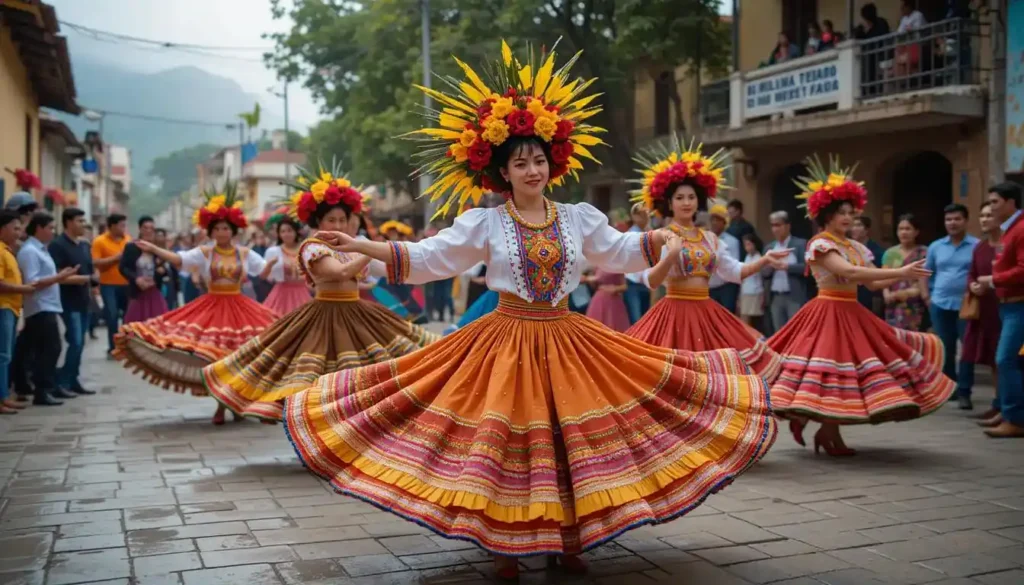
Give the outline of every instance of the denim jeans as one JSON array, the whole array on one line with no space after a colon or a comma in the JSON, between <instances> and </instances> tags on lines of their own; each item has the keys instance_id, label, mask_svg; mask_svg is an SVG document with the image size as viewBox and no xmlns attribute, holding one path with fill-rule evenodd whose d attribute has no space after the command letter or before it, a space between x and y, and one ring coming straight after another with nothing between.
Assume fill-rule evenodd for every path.
<instances>
[{"instance_id":1,"label":"denim jeans","mask_svg":"<svg viewBox=\"0 0 1024 585\"><path fill-rule=\"evenodd\" d=\"M428 313L431 316L437 315L439 320L444 321L445 309L448 309L451 318L454 319L454 303L452 294L454 279L447 279L433 282L428 285L425 291L427 295Z\"/></svg>"},{"instance_id":2,"label":"denim jeans","mask_svg":"<svg viewBox=\"0 0 1024 585\"><path fill-rule=\"evenodd\" d=\"M80 388L79 378L82 353L84 348L85 336L90 316L87 311L70 311L66 310L61 314L65 329L65 339L67 343L65 354L64 364L57 370L57 385L61 388L70 390Z\"/></svg>"},{"instance_id":3,"label":"denim jeans","mask_svg":"<svg viewBox=\"0 0 1024 585\"><path fill-rule=\"evenodd\" d=\"M114 337L118 330L121 317L127 308L128 300L128 289L127 285L100 285L101 296L103 303L103 313L107 329L108 347L108 352L113 351L114 347Z\"/></svg>"},{"instance_id":4,"label":"denim jeans","mask_svg":"<svg viewBox=\"0 0 1024 585\"><path fill-rule=\"evenodd\" d=\"M961 360L958 369L958 377L957 382L958 386L956 395L962 397L971 398L973 388L975 381L975 370L976 364L972 362ZM1000 402L998 396L992 400L991 407L994 410L1000 410Z\"/></svg>"},{"instance_id":5,"label":"denim jeans","mask_svg":"<svg viewBox=\"0 0 1024 585\"><path fill-rule=\"evenodd\" d=\"M650 308L651 291L642 283L636 283L627 280L627 289L624 295L624 299L631 324L634 324L642 318Z\"/></svg>"},{"instance_id":6,"label":"denim jeans","mask_svg":"<svg viewBox=\"0 0 1024 585\"><path fill-rule=\"evenodd\" d=\"M18 319L14 311L7 309L0 309L0 401L8 399L9 395L10 377L10 367L14 353L15 337Z\"/></svg>"},{"instance_id":7,"label":"denim jeans","mask_svg":"<svg viewBox=\"0 0 1024 585\"><path fill-rule=\"evenodd\" d=\"M1024 302L1002 304L999 309L1002 326L999 342L996 352L996 363L998 370L998 390L1001 412L1003 419L1019 427L1024 427L1024 379L1021 368L1019 352L1024 342Z\"/></svg>"},{"instance_id":8,"label":"denim jeans","mask_svg":"<svg viewBox=\"0 0 1024 585\"><path fill-rule=\"evenodd\" d=\"M735 314L737 306L740 288L740 284L730 283L726 283L709 290L709 294L710 298L726 308L730 313Z\"/></svg>"},{"instance_id":9,"label":"denim jeans","mask_svg":"<svg viewBox=\"0 0 1024 585\"><path fill-rule=\"evenodd\" d=\"M944 359L943 374L956 382L958 378L956 358L958 340L962 340L966 329L966 322L959 318L959 311L939 308L933 304L930 309L930 314L934 331L944 344Z\"/></svg>"}]
</instances>

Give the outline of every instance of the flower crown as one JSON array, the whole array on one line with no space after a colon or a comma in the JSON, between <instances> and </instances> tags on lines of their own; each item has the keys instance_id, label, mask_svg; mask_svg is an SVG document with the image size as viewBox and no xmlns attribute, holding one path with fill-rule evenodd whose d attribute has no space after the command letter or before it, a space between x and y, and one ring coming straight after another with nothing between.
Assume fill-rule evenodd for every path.
<instances>
[{"instance_id":1,"label":"flower crown","mask_svg":"<svg viewBox=\"0 0 1024 585\"><path fill-rule=\"evenodd\" d=\"M289 214L306 224L316 210L319 204L326 202L330 205L344 204L355 214L362 213L364 197L358 188L354 188L349 180L345 177L340 169L338 162L334 160L329 170L325 170L323 163L319 163L319 173L315 174L305 168L299 168L299 177L285 184L297 190L286 203L289 207Z\"/></svg>"},{"instance_id":2,"label":"flower crown","mask_svg":"<svg viewBox=\"0 0 1024 585\"><path fill-rule=\"evenodd\" d=\"M569 71L579 56L579 52L556 71L554 46L538 69L531 50L529 62L524 66L514 56L508 44L502 40L501 60L492 65L488 84L466 63L454 58L466 77L464 81L450 76L437 76L454 91L447 93L415 85L440 104L440 111L428 110L428 117L437 125L403 135L426 143L420 155L427 161L413 174L436 176L433 184L422 193L435 201L448 194L434 217L445 216L456 201L456 213L460 214L467 200L477 204L485 192L502 190L491 178L496 171L491 165L494 151L512 136L537 137L550 145L552 162L548 186L561 185L567 173L578 180L577 171L583 168L580 157L600 163L586 147L604 144L596 135L606 130L583 122L601 112L600 106L589 106L600 94L582 95L595 80L569 79Z\"/></svg>"},{"instance_id":3,"label":"flower crown","mask_svg":"<svg viewBox=\"0 0 1024 585\"><path fill-rule=\"evenodd\" d=\"M847 201L858 211L863 210L867 201L867 193L863 182L855 182L852 176L856 166L845 168L841 167L838 157L830 156L829 169L825 169L817 155L806 159L805 163L808 169L809 176L797 178L794 182L801 191L797 198L806 201L800 207L807 208L807 217L813 219L827 206L836 201Z\"/></svg>"},{"instance_id":4,"label":"flower crown","mask_svg":"<svg viewBox=\"0 0 1024 585\"><path fill-rule=\"evenodd\" d=\"M243 203L238 196L237 189L238 184L226 179L222 192L212 191L204 191L202 195L206 203L194 212L192 220L193 224L205 230L215 222L225 220L239 229L244 229L248 224L243 209Z\"/></svg>"},{"instance_id":5,"label":"flower crown","mask_svg":"<svg viewBox=\"0 0 1024 585\"><path fill-rule=\"evenodd\" d=\"M702 155L703 144L696 144L691 140L689 147L685 146L678 135L673 135L671 139L649 149L633 159L642 166L639 171L643 177L630 181L639 187L633 191L631 201L643 203L648 210L655 210L655 202L672 195L665 192L672 184L681 182L689 178L705 189L709 201L715 199L719 189L727 189L724 180L724 160L727 155L725 149L720 149L709 157Z\"/></svg>"},{"instance_id":6,"label":"flower crown","mask_svg":"<svg viewBox=\"0 0 1024 585\"><path fill-rule=\"evenodd\" d=\"M414 229L410 226L402 222L395 220L389 220L380 225L378 229L382 234L390 230L395 230L400 234L407 236L411 236L414 232Z\"/></svg>"}]
</instances>

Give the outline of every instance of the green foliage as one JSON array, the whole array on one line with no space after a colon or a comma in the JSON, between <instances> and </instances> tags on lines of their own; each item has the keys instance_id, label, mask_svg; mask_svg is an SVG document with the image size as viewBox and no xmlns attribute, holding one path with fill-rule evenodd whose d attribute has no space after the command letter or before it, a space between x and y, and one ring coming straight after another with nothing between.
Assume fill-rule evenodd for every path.
<instances>
[{"instance_id":1,"label":"green foliage","mask_svg":"<svg viewBox=\"0 0 1024 585\"><path fill-rule=\"evenodd\" d=\"M148 173L151 177L158 178L162 184L156 194L162 198L165 206L170 199L189 189L196 180L196 166L205 161L223 147L217 145L204 143L178 150L164 156L154 159Z\"/></svg>"},{"instance_id":2,"label":"green foliage","mask_svg":"<svg viewBox=\"0 0 1024 585\"><path fill-rule=\"evenodd\" d=\"M287 149L291 152L306 152L307 149L306 140L298 131L289 130L287 138ZM257 143L257 147L260 152L266 151L272 149L272 143L269 132L264 131Z\"/></svg>"}]
</instances>

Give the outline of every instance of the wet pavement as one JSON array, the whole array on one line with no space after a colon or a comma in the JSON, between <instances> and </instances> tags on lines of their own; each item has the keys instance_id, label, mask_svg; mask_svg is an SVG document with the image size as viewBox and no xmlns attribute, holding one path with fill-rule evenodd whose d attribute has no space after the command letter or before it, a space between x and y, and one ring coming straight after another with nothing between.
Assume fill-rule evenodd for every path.
<instances>
[{"instance_id":1,"label":"wet pavement","mask_svg":"<svg viewBox=\"0 0 1024 585\"><path fill-rule=\"evenodd\" d=\"M332 583L344 585L485 584L494 582L490 559L469 544L447 540L358 501L335 494L303 470L279 427L249 422L212 427L213 401L159 391L103 358L103 341L88 346L85 381L99 395L78 398L58 408L35 407L0 421L0 584L270 585L300 583ZM988 440L951 404L923 421L850 429L845 435L859 455L838 461L799 447L784 432L764 461L685 518L660 526L642 528L587 554L591 574L579 579L544 571L541 559L523 560L521 584L560 583L726 585L777 583L788 585L874 585L879 584L1024 585L1024 440Z\"/></svg>"}]
</instances>

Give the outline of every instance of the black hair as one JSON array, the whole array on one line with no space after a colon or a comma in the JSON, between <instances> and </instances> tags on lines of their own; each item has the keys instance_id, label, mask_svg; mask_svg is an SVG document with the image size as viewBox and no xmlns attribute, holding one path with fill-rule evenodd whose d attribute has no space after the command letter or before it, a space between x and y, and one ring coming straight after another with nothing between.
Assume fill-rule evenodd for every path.
<instances>
[{"instance_id":1,"label":"black hair","mask_svg":"<svg viewBox=\"0 0 1024 585\"><path fill-rule=\"evenodd\" d=\"M0 213L0 229L6 226L10 223L15 220L20 220L20 214L13 210L5 210Z\"/></svg>"},{"instance_id":2,"label":"black hair","mask_svg":"<svg viewBox=\"0 0 1024 585\"><path fill-rule=\"evenodd\" d=\"M820 34L822 31L820 25L816 22L812 21L808 25L811 30L815 31Z\"/></svg>"},{"instance_id":3,"label":"black hair","mask_svg":"<svg viewBox=\"0 0 1024 585\"><path fill-rule=\"evenodd\" d=\"M501 169L505 169L512 157L520 153L531 145L538 145L546 157L549 167L549 173L554 171L554 163L551 144L536 136L511 136L504 142L493 149L491 160L484 172L499 192L510 192L512 188L511 184L501 175Z\"/></svg>"},{"instance_id":4,"label":"black hair","mask_svg":"<svg viewBox=\"0 0 1024 585\"><path fill-rule=\"evenodd\" d=\"M687 185L691 186L694 190L698 199L697 212L707 211L708 207L708 202L707 189L697 183L695 179L689 177L683 180L671 183L667 186L663 193L663 197L654 200L654 209L664 218L669 218L673 217L672 206L672 199L677 189L682 186Z\"/></svg>"},{"instance_id":5,"label":"black hair","mask_svg":"<svg viewBox=\"0 0 1024 585\"><path fill-rule=\"evenodd\" d=\"M343 202L339 202L334 204L329 204L325 200L317 205L317 207L307 220L308 225L313 229L317 229L321 220L333 209L338 208L343 209L347 217L351 217L353 210L349 205Z\"/></svg>"},{"instance_id":6,"label":"black hair","mask_svg":"<svg viewBox=\"0 0 1024 585\"><path fill-rule=\"evenodd\" d=\"M764 246L762 240L758 237L756 233L751 232L743 235L742 238L743 241L751 241L753 244L756 250L761 251Z\"/></svg>"},{"instance_id":7,"label":"black hair","mask_svg":"<svg viewBox=\"0 0 1024 585\"><path fill-rule=\"evenodd\" d=\"M852 209L852 204L846 200L838 199L831 202L819 211L814 218L815 223L817 224L819 228L824 229L843 205L849 205ZM870 219L863 216L857 218L863 220L867 218L868 222L864 227L869 227L870 223Z\"/></svg>"},{"instance_id":8,"label":"black hair","mask_svg":"<svg viewBox=\"0 0 1024 585\"><path fill-rule=\"evenodd\" d=\"M34 236L38 229L44 228L52 224L54 220L53 216L45 212L36 212L31 218L26 228L26 233L30 236Z\"/></svg>"},{"instance_id":9,"label":"black hair","mask_svg":"<svg viewBox=\"0 0 1024 585\"><path fill-rule=\"evenodd\" d=\"M24 205L17 208L17 212L20 216L35 213L39 207L38 203L34 201L28 204Z\"/></svg>"},{"instance_id":10,"label":"black hair","mask_svg":"<svg viewBox=\"0 0 1024 585\"><path fill-rule=\"evenodd\" d=\"M997 194L1001 199L1014 202L1017 209L1022 208L1022 189L1020 185L1012 182L1004 182L991 186L987 192Z\"/></svg>"},{"instance_id":11,"label":"black hair","mask_svg":"<svg viewBox=\"0 0 1024 585\"><path fill-rule=\"evenodd\" d=\"M233 236L238 234L239 228L234 224L226 219L217 219L210 222L207 227L206 230L208 237L212 237L212 233L214 229L218 224L223 223L227 224L230 228Z\"/></svg>"},{"instance_id":12,"label":"black hair","mask_svg":"<svg viewBox=\"0 0 1024 585\"><path fill-rule=\"evenodd\" d=\"M106 221L108 228L121 222L126 221L127 217L123 214L117 213L111 213L106 219Z\"/></svg>"},{"instance_id":13,"label":"black hair","mask_svg":"<svg viewBox=\"0 0 1024 585\"><path fill-rule=\"evenodd\" d=\"M727 203L727 208L734 208L741 213L745 212L744 211L744 206L742 202L738 199L732 199Z\"/></svg>"},{"instance_id":14,"label":"black hair","mask_svg":"<svg viewBox=\"0 0 1024 585\"><path fill-rule=\"evenodd\" d=\"M865 215L859 215L854 221L860 221L864 228L870 230L872 226L872 221L870 217Z\"/></svg>"},{"instance_id":15,"label":"black hair","mask_svg":"<svg viewBox=\"0 0 1024 585\"><path fill-rule=\"evenodd\" d=\"M155 221L153 217L146 215L142 215L138 220L138 227L141 228L145 223L150 222L155 223Z\"/></svg>"},{"instance_id":16,"label":"black hair","mask_svg":"<svg viewBox=\"0 0 1024 585\"><path fill-rule=\"evenodd\" d=\"M877 21L878 15L877 8L875 4L870 2L861 7L860 14L863 19L873 24Z\"/></svg>"},{"instance_id":17,"label":"black hair","mask_svg":"<svg viewBox=\"0 0 1024 585\"><path fill-rule=\"evenodd\" d=\"M943 211L943 215L947 215L953 213L959 213L963 215L964 219L969 219L969 212L966 206L956 203L952 203L944 207Z\"/></svg>"},{"instance_id":18,"label":"black hair","mask_svg":"<svg viewBox=\"0 0 1024 585\"><path fill-rule=\"evenodd\" d=\"M286 216L278 222L275 228L275 232L277 236L277 244L280 246L284 246L283 241L280 235L280 228L284 225L290 226L295 231L297 244L299 242L301 230L301 226L299 222L288 216Z\"/></svg>"},{"instance_id":19,"label":"black hair","mask_svg":"<svg viewBox=\"0 0 1024 585\"><path fill-rule=\"evenodd\" d=\"M833 22L829 19L823 19L822 24L822 25L827 26L828 29L833 31L834 33L834 26Z\"/></svg>"},{"instance_id":20,"label":"black hair","mask_svg":"<svg viewBox=\"0 0 1024 585\"><path fill-rule=\"evenodd\" d=\"M911 213L907 213L899 216L897 220L897 226L904 221L908 223L916 230L920 231L920 224L918 219Z\"/></svg>"},{"instance_id":21,"label":"black hair","mask_svg":"<svg viewBox=\"0 0 1024 585\"><path fill-rule=\"evenodd\" d=\"M64 209L61 216L62 220L62 226L66 227L68 223L74 221L76 218L85 216L85 212L80 209L73 207L69 207Z\"/></svg>"}]
</instances>

